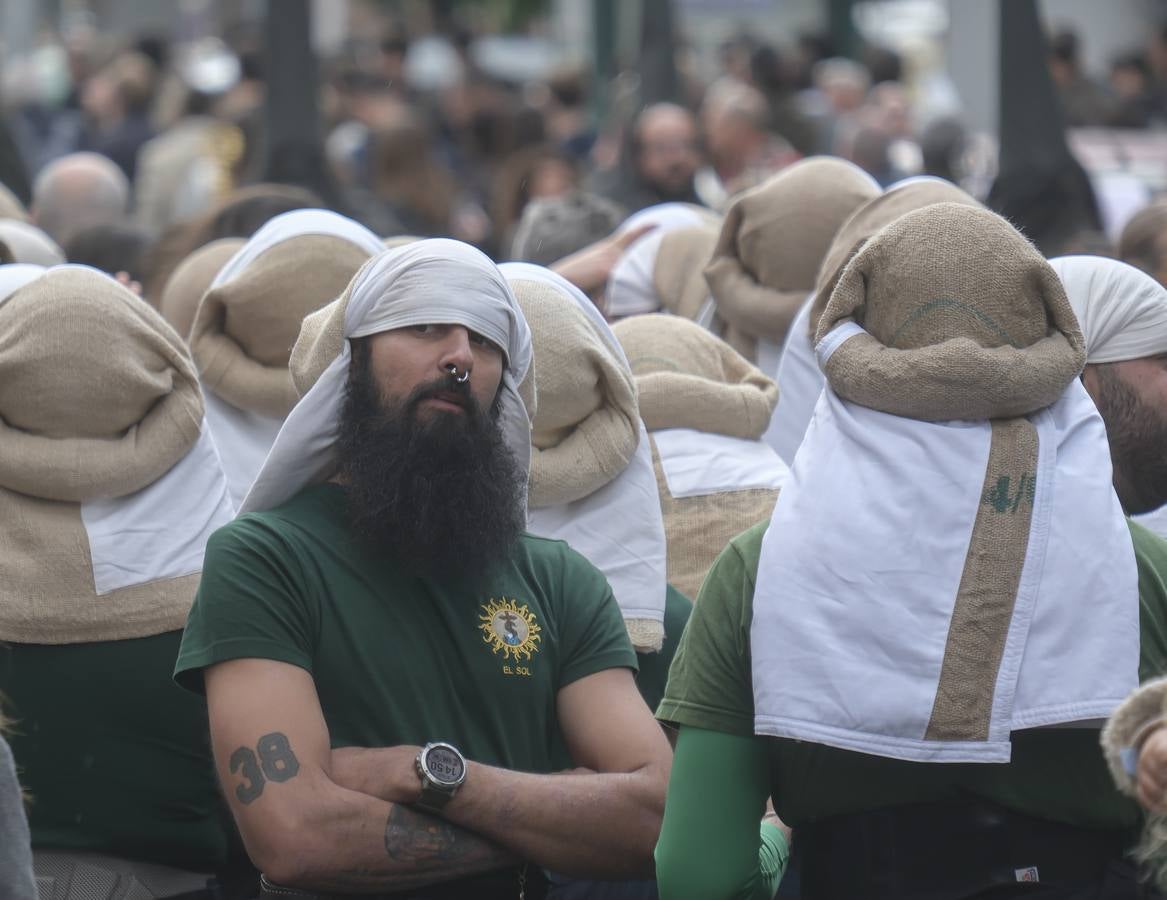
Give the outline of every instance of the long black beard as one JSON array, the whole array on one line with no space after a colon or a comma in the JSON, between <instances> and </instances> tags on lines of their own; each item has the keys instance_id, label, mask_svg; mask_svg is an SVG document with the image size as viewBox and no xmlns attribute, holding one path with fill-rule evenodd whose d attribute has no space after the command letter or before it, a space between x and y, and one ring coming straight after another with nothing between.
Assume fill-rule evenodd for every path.
<instances>
[{"instance_id":1,"label":"long black beard","mask_svg":"<svg viewBox=\"0 0 1167 900\"><path fill-rule=\"evenodd\" d=\"M1099 394L1096 404L1104 420L1110 445L1116 491L1126 513L1132 515L1152 511L1167 503L1167 420L1160 411L1143 403L1135 392L1107 364L1099 364L1096 371Z\"/></svg>"},{"instance_id":2,"label":"long black beard","mask_svg":"<svg viewBox=\"0 0 1167 900\"><path fill-rule=\"evenodd\" d=\"M370 553L393 556L411 574L448 580L475 579L508 557L525 524L521 487L521 472L497 425L498 401L490 412L483 411L466 386L446 377L420 386L401 404L385 403L369 369L367 352L354 342L354 355L339 425L339 479L345 487L350 526ZM464 402L464 413L432 412L422 420L418 414L422 401L437 394L457 394Z\"/></svg>"}]
</instances>

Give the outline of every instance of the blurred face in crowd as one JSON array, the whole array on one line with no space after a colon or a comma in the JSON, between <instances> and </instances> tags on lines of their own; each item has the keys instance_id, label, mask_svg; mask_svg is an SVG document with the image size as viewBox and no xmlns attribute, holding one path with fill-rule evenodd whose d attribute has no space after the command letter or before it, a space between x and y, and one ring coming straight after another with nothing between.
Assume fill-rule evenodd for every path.
<instances>
[{"instance_id":1,"label":"blurred face in crowd","mask_svg":"<svg viewBox=\"0 0 1167 900\"><path fill-rule=\"evenodd\" d=\"M1115 489L1125 511L1131 515L1151 511L1167 503L1167 355L1111 363L1087 365L1083 380L1105 422L1113 460Z\"/></svg>"},{"instance_id":2,"label":"blurred face in crowd","mask_svg":"<svg viewBox=\"0 0 1167 900\"><path fill-rule=\"evenodd\" d=\"M460 325L424 324L379 333L353 342L353 355L338 434L339 481L345 485L350 525L371 552L392 554L408 571L421 576L476 577L507 553L525 525L519 469L498 425L500 388L504 365L503 352L488 340Z\"/></svg>"},{"instance_id":3,"label":"blurred face in crowd","mask_svg":"<svg viewBox=\"0 0 1167 900\"><path fill-rule=\"evenodd\" d=\"M637 128L637 172L643 180L654 187L665 197L682 197L690 194L693 178L701 162L696 124L692 115L681 107L670 104L659 104L645 110L640 117Z\"/></svg>"}]
</instances>

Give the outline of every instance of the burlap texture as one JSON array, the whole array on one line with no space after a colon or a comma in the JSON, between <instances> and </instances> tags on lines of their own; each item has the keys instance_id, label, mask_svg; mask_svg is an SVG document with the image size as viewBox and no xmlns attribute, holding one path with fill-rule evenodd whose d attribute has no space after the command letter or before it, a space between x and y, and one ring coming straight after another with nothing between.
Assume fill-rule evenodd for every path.
<instances>
[{"instance_id":1,"label":"burlap texture","mask_svg":"<svg viewBox=\"0 0 1167 900\"><path fill-rule=\"evenodd\" d=\"M838 231L822 263L815 285L816 294L809 317L809 330L812 337L835 284L847 262L872 235L905 214L935 203L947 202L977 206L981 205L973 197L954 185L942 179L929 177L911 181L877 196L859 208Z\"/></svg>"},{"instance_id":2,"label":"burlap texture","mask_svg":"<svg viewBox=\"0 0 1167 900\"><path fill-rule=\"evenodd\" d=\"M878 185L856 166L835 158L812 157L786 168L762 184L736 198L726 214L712 259L703 272L723 323L721 335L750 361L756 360L756 339L763 338L780 345L797 311L813 289L821 262L840 227L858 207L878 194Z\"/></svg>"},{"instance_id":3,"label":"burlap texture","mask_svg":"<svg viewBox=\"0 0 1167 900\"><path fill-rule=\"evenodd\" d=\"M635 384L631 372L585 314L563 293L543 282L514 279L510 283L531 330L536 367L534 376L538 407L532 416L532 450L528 505L533 508L562 505L587 497L622 473L632 459L639 441L639 416Z\"/></svg>"},{"instance_id":4,"label":"burlap texture","mask_svg":"<svg viewBox=\"0 0 1167 900\"><path fill-rule=\"evenodd\" d=\"M1023 416L1054 403L1085 365L1084 340L1059 278L1038 252L1007 221L985 209L943 202L904 215L874 235L844 269L819 321L816 343L843 321L856 321L868 333L851 337L835 350L823 370L833 390L844 399L891 414L928 421L977 420Z\"/></svg>"},{"instance_id":5,"label":"burlap texture","mask_svg":"<svg viewBox=\"0 0 1167 900\"><path fill-rule=\"evenodd\" d=\"M677 229L663 236L656 258L653 274L653 286L663 309L671 313L691 320L696 319L709 296L709 289L702 272L711 259L720 231L714 224Z\"/></svg>"},{"instance_id":6,"label":"burlap texture","mask_svg":"<svg viewBox=\"0 0 1167 900\"><path fill-rule=\"evenodd\" d=\"M161 293L158 307L161 314L184 339L189 336L199 303L218 273L232 256L247 243L244 238L225 238L203 245L181 261L169 277Z\"/></svg>"},{"instance_id":7,"label":"burlap texture","mask_svg":"<svg viewBox=\"0 0 1167 900\"><path fill-rule=\"evenodd\" d=\"M684 428L748 439L758 439L766 431L778 399L777 385L726 343L694 323L680 317L656 314L631 317L614 324L612 328L624 349L635 377L641 417L649 430Z\"/></svg>"},{"instance_id":8,"label":"burlap texture","mask_svg":"<svg viewBox=\"0 0 1167 900\"><path fill-rule=\"evenodd\" d=\"M199 305L191 333L191 348L205 387L236 408L280 419L293 408L298 397L287 366L304 318L341 294L359 268L370 258L368 253L343 238L313 234L288 238L262 253L236 277L206 292Z\"/></svg>"},{"instance_id":9,"label":"burlap texture","mask_svg":"<svg viewBox=\"0 0 1167 900\"><path fill-rule=\"evenodd\" d=\"M1123 766L1121 750L1132 746L1142 730L1151 722L1167 717L1167 677L1161 677L1144 683L1124 701L1112 714L1100 735L1101 744L1112 776L1119 789L1130 796L1135 796L1136 783Z\"/></svg>"},{"instance_id":10,"label":"burlap texture","mask_svg":"<svg viewBox=\"0 0 1167 900\"><path fill-rule=\"evenodd\" d=\"M180 461L198 439L203 411L196 373L180 338L153 309L107 277L78 267L53 270L14 294L0 309L0 640L36 643L67 643L140 637L181 628L193 598L198 576L170 579L96 595L88 539L81 517L81 501L126 495L153 483Z\"/></svg>"},{"instance_id":11,"label":"burlap texture","mask_svg":"<svg viewBox=\"0 0 1167 900\"><path fill-rule=\"evenodd\" d=\"M652 448L654 467L666 533L668 581L686 596L695 600L707 573L720 553L735 536L771 516L778 496L778 490L750 489L722 492L695 497L675 498L669 493L667 480L662 469L658 452L654 441Z\"/></svg>"}]
</instances>

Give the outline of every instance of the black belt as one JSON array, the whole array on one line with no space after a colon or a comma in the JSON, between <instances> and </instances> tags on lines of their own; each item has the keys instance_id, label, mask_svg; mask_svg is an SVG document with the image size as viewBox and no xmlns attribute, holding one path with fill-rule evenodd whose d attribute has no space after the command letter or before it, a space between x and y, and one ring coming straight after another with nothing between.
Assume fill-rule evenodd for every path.
<instances>
[{"instance_id":1,"label":"black belt","mask_svg":"<svg viewBox=\"0 0 1167 900\"><path fill-rule=\"evenodd\" d=\"M969 897L983 891L1026 882L1049 886L1082 886L1104 882L1138 836L1130 831L1082 828L1033 818L979 800L899 807L829 819L795 828L794 843L801 862L802 897L807 900L863 897L867 900L927 900Z\"/></svg>"}]
</instances>

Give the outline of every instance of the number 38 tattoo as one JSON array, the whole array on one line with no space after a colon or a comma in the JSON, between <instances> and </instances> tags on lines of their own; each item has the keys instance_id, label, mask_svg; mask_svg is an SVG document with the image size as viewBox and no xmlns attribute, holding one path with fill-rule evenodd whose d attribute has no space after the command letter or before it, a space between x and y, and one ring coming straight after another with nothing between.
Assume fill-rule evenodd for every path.
<instances>
[{"instance_id":1,"label":"number 38 tattoo","mask_svg":"<svg viewBox=\"0 0 1167 900\"><path fill-rule=\"evenodd\" d=\"M229 769L232 774L239 773L243 780L235 789L235 793L240 802L246 805L252 803L262 795L266 781L281 783L293 778L299 772L299 763L285 734L276 732L261 736L255 750L245 746L238 747L229 758Z\"/></svg>"}]
</instances>

